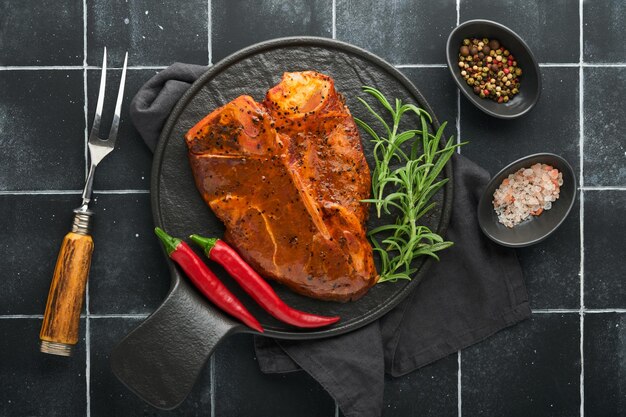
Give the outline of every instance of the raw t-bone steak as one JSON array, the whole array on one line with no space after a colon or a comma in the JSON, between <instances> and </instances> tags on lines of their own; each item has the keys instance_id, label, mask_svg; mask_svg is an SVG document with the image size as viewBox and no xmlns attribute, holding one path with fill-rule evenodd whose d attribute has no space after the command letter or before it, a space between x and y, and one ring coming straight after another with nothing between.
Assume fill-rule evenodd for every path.
<instances>
[{"instance_id":1,"label":"raw t-bone steak","mask_svg":"<svg viewBox=\"0 0 626 417\"><path fill-rule=\"evenodd\" d=\"M264 277L273 279L304 295L325 300L347 301L359 298L377 281L371 246L366 237L367 205L360 201L370 196L370 176L357 127L343 99L335 90L332 78L312 71L284 73L282 81L268 91L264 101L258 104L251 96L241 96L215 110L189 130L185 137L196 185L205 201L226 226L225 240L235 247L244 259Z\"/></svg>"}]
</instances>

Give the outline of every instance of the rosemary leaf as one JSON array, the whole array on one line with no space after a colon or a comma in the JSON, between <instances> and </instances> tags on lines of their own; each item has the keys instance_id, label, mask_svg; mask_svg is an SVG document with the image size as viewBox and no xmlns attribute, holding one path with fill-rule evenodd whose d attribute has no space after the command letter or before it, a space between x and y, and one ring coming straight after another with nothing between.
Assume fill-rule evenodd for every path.
<instances>
[{"instance_id":1,"label":"rosemary leaf","mask_svg":"<svg viewBox=\"0 0 626 417\"><path fill-rule=\"evenodd\" d=\"M373 250L381 256L381 268L379 282L396 282L400 280L410 280L416 271L412 264L419 256L429 256L439 259L436 253L453 245L431 230L426 226L418 224L419 220L435 207L436 203L429 200L447 183L448 179L437 179L457 147L466 143L455 144L452 136L441 149L440 144L446 122L433 134L429 129L433 118L424 110L412 104L404 104L398 99L394 100L395 108L381 92L372 87L364 86L363 91L372 96L380 103L385 111L382 115L376 112L371 105L361 98L358 99L384 128L382 135L362 120L355 118L356 123L372 138L375 165L372 174L372 198L362 201L374 204L378 217L396 215L390 223L371 230L368 234L373 246ZM418 128L399 132L401 122L407 112L419 118Z\"/></svg>"}]
</instances>

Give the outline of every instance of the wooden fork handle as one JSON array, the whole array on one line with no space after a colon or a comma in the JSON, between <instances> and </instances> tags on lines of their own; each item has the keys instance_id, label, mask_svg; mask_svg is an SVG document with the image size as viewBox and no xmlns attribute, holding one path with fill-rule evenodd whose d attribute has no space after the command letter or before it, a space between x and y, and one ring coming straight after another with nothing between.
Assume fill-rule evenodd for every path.
<instances>
[{"instance_id":1,"label":"wooden fork handle","mask_svg":"<svg viewBox=\"0 0 626 417\"><path fill-rule=\"evenodd\" d=\"M92 237L88 234L72 231L64 237L57 260L48 296L47 303L40 334L41 352L64 356L70 356L74 345L78 342L80 314L82 308L94 245Z\"/></svg>"}]
</instances>

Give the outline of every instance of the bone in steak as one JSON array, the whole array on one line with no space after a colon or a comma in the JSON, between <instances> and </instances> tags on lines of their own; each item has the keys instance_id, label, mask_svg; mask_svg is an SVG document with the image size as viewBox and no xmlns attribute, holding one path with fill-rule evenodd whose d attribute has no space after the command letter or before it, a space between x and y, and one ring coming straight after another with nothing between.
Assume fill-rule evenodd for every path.
<instances>
[{"instance_id":1,"label":"bone in steak","mask_svg":"<svg viewBox=\"0 0 626 417\"><path fill-rule=\"evenodd\" d=\"M358 129L343 99L335 90L332 78L312 71L285 73L279 84L269 90L263 103L257 103L249 96L241 96L212 112L189 130L185 137L189 152L189 158L197 187L205 201L226 226L225 240L235 247L244 259L260 274L286 285L300 294L324 300L347 301L361 297L378 280L371 247L366 237L367 205L360 201L370 196L370 173L364 156Z\"/></svg>"}]
</instances>

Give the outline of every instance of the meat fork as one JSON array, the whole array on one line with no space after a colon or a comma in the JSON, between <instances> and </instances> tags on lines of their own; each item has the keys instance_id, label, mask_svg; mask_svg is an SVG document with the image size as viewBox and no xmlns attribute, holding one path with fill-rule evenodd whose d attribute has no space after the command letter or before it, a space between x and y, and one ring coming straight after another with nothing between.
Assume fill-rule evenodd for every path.
<instances>
[{"instance_id":1,"label":"meat fork","mask_svg":"<svg viewBox=\"0 0 626 417\"><path fill-rule=\"evenodd\" d=\"M98 99L93 123L88 142L90 166L82 196L82 205L75 209L72 230L64 237L57 260L48 296L46 308L40 333L40 350L45 353L63 356L71 356L73 348L78 341L79 322L94 244L90 234L93 212L89 208L93 187L94 172L97 166L114 148L118 132L126 75L128 54L126 52L112 124L108 137L104 139L99 137L100 124L105 93L107 61L106 47L103 59Z\"/></svg>"}]
</instances>

